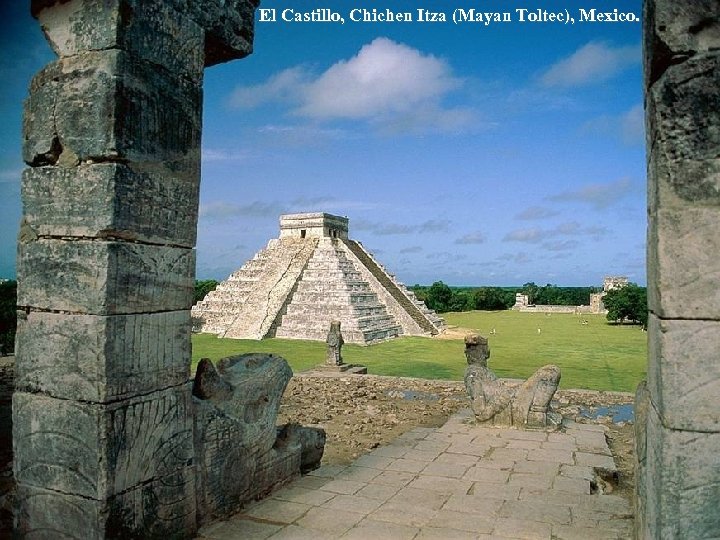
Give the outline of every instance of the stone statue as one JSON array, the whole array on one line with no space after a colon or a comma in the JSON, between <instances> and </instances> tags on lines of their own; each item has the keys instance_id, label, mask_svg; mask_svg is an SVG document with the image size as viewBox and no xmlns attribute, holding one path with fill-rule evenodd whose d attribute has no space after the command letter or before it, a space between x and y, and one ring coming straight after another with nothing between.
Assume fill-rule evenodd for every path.
<instances>
[{"instance_id":1,"label":"stone statue","mask_svg":"<svg viewBox=\"0 0 720 540\"><path fill-rule=\"evenodd\" d=\"M277 415L282 395L292 375L292 370L283 358L269 354L252 353L221 359L216 366L208 359L202 359L198 365L193 387L194 431L195 456L197 461L196 474L196 494L198 511L203 520L224 516L236 511L247 501L263 495L292 477L318 467L324 451L325 433L322 429L306 427L295 424L276 427Z\"/></svg>"},{"instance_id":2,"label":"stone statue","mask_svg":"<svg viewBox=\"0 0 720 540\"><path fill-rule=\"evenodd\" d=\"M326 340L327 345L326 360L326 364L333 366L339 366L343 364L341 351L344 341L340 330L341 322L339 321L332 321L330 327Z\"/></svg>"},{"instance_id":3,"label":"stone statue","mask_svg":"<svg viewBox=\"0 0 720 540\"><path fill-rule=\"evenodd\" d=\"M490 356L489 341L478 334L470 334L465 337L465 353L468 364L464 378L466 389L471 400L471 406L478 421L495 425L511 425L519 427L544 427L555 423L549 412L549 405L560 381L560 370L557 366L549 365L542 367L526 381L516 387L499 380L487 366L487 361Z\"/></svg>"}]
</instances>

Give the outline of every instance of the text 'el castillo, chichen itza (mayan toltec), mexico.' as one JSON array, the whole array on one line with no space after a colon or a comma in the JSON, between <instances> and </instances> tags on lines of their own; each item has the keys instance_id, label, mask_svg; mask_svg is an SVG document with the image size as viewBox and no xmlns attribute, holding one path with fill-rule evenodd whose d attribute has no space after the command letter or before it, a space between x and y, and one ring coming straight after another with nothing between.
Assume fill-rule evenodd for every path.
<instances>
[{"instance_id":1,"label":"text 'el castillo, chichen itza (mayan toltec), mexico.'","mask_svg":"<svg viewBox=\"0 0 720 540\"><path fill-rule=\"evenodd\" d=\"M381 265L359 242L348 238L348 218L324 213L300 213L280 216L280 238L271 239L265 247L192 309L193 329L197 332L214 333L221 337L244 339L276 337L325 341L331 321L340 321L345 342L368 344L406 335L433 335L443 331L445 322L431 310Z\"/></svg>"}]
</instances>

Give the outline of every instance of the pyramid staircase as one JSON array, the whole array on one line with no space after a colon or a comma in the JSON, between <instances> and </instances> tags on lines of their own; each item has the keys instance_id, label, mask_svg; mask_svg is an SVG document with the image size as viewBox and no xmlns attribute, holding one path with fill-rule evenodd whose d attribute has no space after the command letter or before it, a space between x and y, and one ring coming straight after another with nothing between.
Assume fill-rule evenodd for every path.
<instances>
[{"instance_id":1,"label":"pyramid staircase","mask_svg":"<svg viewBox=\"0 0 720 540\"><path fill-rule=\"evenodd\" d=\"M382 266L360 243L352 240L344 240L347 247L357 258L361 265L365 267L378 282L381 287L386 290L402 309L417 325L420 332L435 335L442 332L445 328L444 320L431 310L409 290Z\"/></svg>"},{"instance_id":2,"label":"pyramid staircase","mask_svg":"<svg viewBox=\"0 0 720 540\"><path fill-rule=\"evenodd\" d=\"M344 244L338 239L322 238L308 263L275 332L276 337L300 339L325 340L331 322L339 319L342 323L341 331L346 342L363 343L373 343L393 338L402 334L402 328L379 300L377 295L363 278L355 265L348 258Z\"/></svg>"},{"instance_id":3,"label":"pyramid staircase","mask_svg":"<svg viewBox=\"0 0 720 540\"><path fill-rule=\"evenodd\" d=\"M192 308L193 331L211 333L230 338L258 339L276 337L325 341L331 321L339 320L345 342L364 344L376 343L403 335L434 335L444 330L444 321L432 311L381 265L357 242L347 239L347 218L322 213L281 216L281 237L271 240L266 247Z\"/></svg>"},{"instance_id":4,"label":"pyramid staircase","mask_svg":"<svg viewBox=\"0 0 720 540\"><path fill-rule=\"evenodd\" d=\"M220 337L243 339L261 339L267 335L275 320L278 311L283 307L300 276L303 269L312 255L319 239L305 239L284 238L271 240L266 248L258 252L255 256L192 308L193 330L201 332L216 334Z\"/></svg>"}]
</instances>

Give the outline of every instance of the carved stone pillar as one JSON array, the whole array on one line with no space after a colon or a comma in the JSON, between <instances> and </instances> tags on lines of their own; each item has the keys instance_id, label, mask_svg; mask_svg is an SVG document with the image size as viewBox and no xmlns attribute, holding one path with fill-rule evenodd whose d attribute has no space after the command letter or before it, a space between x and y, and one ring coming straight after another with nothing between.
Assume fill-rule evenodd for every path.
<instances>
[{"instance_id":1,"label":"carved stone pillar","mask_svg":"<svg viewBox=\"0 0 720 540\"><path fill-rule=\"evenodd\" d=\"M637 538L711 538L720 532L720 459L720 257L720 19L719 0L646 0L644 29L646 117L647 126L649 231L648 235L649 357L647 386L642 385L637 392Z\"/></svg>"},{"instance_id":2,"label":"carved stone pillar","mask_svg":"<svg viewBox=\"0 0 720 540\"><path fill-rule=\"evenodd\" d=\"M254 2L229 0L32 0L32 10L58 57L34 77L25 107L24 133L23 216L18 247L19 316L15 393L13 399L15 473L18 489L16 528L20 535L78 538L190 536L196 528L193 441L189 377L190 355L190 306L192 302L199 181L203 67L249 54L251 46Z\"/></svg>"}]
</instances>

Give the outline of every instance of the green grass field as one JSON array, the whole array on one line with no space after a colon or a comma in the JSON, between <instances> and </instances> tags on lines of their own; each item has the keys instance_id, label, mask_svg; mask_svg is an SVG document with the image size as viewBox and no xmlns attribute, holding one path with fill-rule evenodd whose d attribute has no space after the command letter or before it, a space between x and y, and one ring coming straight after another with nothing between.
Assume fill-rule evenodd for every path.
<instances>
[{"instance_id":1,"label":"green grass field","mask_svg":"<svg viewBox=\"0 0 720 540\"><path fill-rule=\"evenodd\" d=\"M542 365L553 363L562 369L561 387L622 391L634 391L639 381L645 376L647 347L646 336L637 326L610 326L602 315L588 315L519 313L510 311L490 312L475 311L443 314L449 325L473 329L490 339L491 353L489 365L500 377L526 378ZM416 337L407 337L366 347L347 344L343 347L344 362L364 364L372 374L461 380L466 366L462 339L435 339ZM270 339L261 341L222 339L206 334L195 334L193 338L193 366L202 356L216 360L223 357L248 352L271 352L287 359L295 372L306 370L324 362L325 343L298 340ZM588 325L581 325L581 318L588 321ZM489 335L493 327L497 334Z\"/></svg>"}]
</instances>

